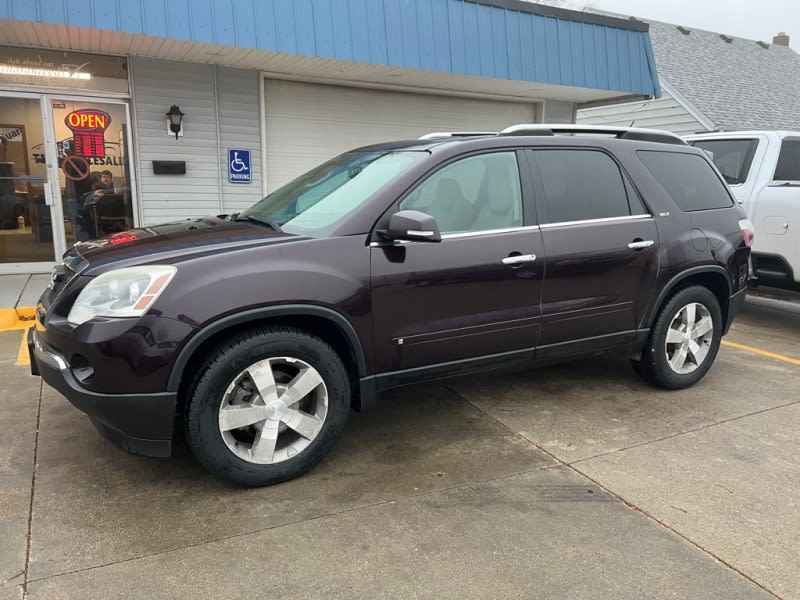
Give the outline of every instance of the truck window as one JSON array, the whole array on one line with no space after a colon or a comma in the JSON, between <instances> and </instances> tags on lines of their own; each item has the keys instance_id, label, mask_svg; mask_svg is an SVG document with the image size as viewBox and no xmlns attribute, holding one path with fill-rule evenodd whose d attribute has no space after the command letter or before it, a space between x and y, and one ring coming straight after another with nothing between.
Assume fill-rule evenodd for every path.
<instances>
[{"instance_id":1,"label":"truck window","mask_svg":"<svg viewBox=\"0 0 800 600\"><path fill-rule=\"evenodd\" d=\"M639 158L681 210L688 212L731 207L733 202L728 190L707 161L698 155L664 151L637 151Z\"/></svg>"},{"instance_id":2,"label":"truck window","mask_svg":"<svg viewBox=\"0 0 800 600\"><path fill-rule=\"evenodd\" d=\"M773 181L800 181L800 140L790 139L784 139L782 143Z\"/></svg>"},{"instance_id":3,"label":"truck window","mask_svg":"<svg viewBox=\"0 0 800 600\"><path fill-rule=\"evenodd\" d=\"M707 151L711 153L713 162L720 171L729 185L743 184L747 179L758 142L756 139L733 139L731 140L700 140L690 143L694 146Z\"/></svg>"}]
</instances>

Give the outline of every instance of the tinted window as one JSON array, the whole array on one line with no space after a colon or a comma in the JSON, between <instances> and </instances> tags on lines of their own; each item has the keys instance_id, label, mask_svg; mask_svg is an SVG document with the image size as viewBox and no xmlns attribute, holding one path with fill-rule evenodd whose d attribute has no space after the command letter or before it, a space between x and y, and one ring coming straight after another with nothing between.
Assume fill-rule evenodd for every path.
<instances>
[{"instance_id":1,"label":"tinted window","mask_svg":"<svg viewBox=\"0 0 800 600\"><path fill-rule=\"evenodd\" d=\"M515 152L502 152L474 156L459 160L444 167L429 177L401 202L400 209L410 209L422 211L435 217L442 233L453 233L508 228L522 225L522 204L518 166Z\"/></svg>"},{"instance_id":2,"label":"tinted window","mask_svg":"<svg viewBox=\"0 0 800 600\"><path fill-rule=\"evenodd\" d=\"M645 212L631 185L631 204L629 201L623 177L617 164L607 155L599 151L585 150L538 150L533 153L544 185L549 222L554 223L627 216Z\"/></svg>"},{"instance_id":3,"label":"tinted window","mask_svg":"<svg viewBox=\"0 0 800 600\"><path fill-rule=\"evenodd\" d=\"M732 201L727 189L708 162L700 156L673 152L639 151L637 155L680 209L687 211L695 211L728 207L732 206Z\"/></svg>"},{"instance_id":4,"label":"tinted window","mask_svg":"<svg viewBox=\"0 0 800 600\"><path fill-rule=\"evenodd\" d=\"M720 171L727 183L732 185L744 183L748 176L755 151L758 142L754 139L743 139L739 140L701 140L691 143L695 146L711 153L713 162Z\"/></svg>"},{"instance_id":5,"label":"tinted window","mask_svg":"<svg viewBox=\"0 0 800 600\"><path fill-rule=\"evenodd\" d=\"M775 181L800 181L800 140L783 140L777 166L773 179Z\"/></svg>"}]
</instances>

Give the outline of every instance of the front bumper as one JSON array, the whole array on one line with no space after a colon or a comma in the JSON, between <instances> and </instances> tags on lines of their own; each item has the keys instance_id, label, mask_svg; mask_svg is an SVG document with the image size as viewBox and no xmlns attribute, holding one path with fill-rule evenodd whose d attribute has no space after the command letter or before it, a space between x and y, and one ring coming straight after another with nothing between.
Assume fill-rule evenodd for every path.
<instances>
[{"instance_id":1,"label":"front bumper","mask_svg":"<svg viewBox=\"0 0 800 600\"><path fill-rule=\"evenodd\" d=\"M173 392L136 394L104 394L88 391L80 385L63 356L40 339L33 326L28 332L27 341L33 375L40 375L45 382L66 397L74 406L87 415L101 434L118 447L133 454L154 457L166 457L171 455L177 395Z\"/></svg>"}]
</instances>

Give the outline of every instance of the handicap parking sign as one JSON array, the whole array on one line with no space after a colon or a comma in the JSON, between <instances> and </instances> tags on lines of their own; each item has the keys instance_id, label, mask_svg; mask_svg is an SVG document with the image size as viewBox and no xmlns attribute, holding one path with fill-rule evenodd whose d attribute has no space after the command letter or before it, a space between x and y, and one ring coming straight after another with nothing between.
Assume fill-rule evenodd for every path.
<instances>
[{"instance_id":1,"label":"handicap parking sign","mask_svg":"<svg viewBox=\"0 0 800 600\"><path fill-rule=\"evenodd\" d=\"M228 154L228 161L229 183L251 183L252 179L251 172L251 154L249 150L239 149L229 149Z\"/></svg>"}]
</instances>

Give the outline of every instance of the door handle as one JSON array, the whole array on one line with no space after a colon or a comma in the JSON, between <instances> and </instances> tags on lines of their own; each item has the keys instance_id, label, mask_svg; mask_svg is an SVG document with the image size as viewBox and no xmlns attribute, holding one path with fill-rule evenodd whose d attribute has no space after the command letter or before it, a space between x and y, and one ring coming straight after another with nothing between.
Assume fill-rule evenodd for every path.
<instances>
[{"instance_id":1,"label":"door handle","mask_svg":"<svg viewBox=\"0 0 800 600\"><path fill-rule=\"evenodd\" d=\"M532 262L536 260L536 254L526 254L524 255L519 255L509 256L502 259L502 263L507 266L520 265L526 263Z\"/></svg>"},{"instance_id":2,"label":"door handle","mask_svg":"<svg viewBox=\"0 0 800 600\"><path fill-rule=\"evenodd\" d=\"M45 198L45 204L48 206L53 206L55 203L54 194L52 186L52 182L48 181L45 181L43 186Z\"/></svg>"},{"instance_id":3,"label":"door handle","mask_svg":"<svg viewBox=\"0 0 800 600\"><path fill-rule=\"evenodd\" d=\"M655 242L652 240L639 240L631 242L627 245L629 249L636 250L641 250L653 246Z\"/></svg>"}]
</instances>

